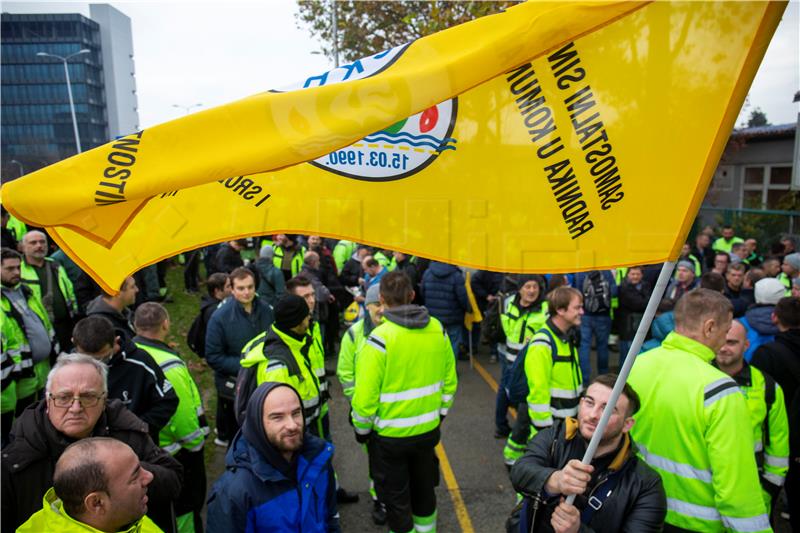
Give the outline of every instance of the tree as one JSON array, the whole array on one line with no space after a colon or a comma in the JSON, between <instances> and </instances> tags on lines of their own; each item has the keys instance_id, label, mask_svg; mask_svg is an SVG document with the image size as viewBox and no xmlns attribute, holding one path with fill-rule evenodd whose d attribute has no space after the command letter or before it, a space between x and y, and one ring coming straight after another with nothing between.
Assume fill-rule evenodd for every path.
<instances>
[{"instance_id":1,"label":"tree","mask_svg":"<svg viewBox=\"0 0 800 533\"><path fill-rule=\"evenodd\" d=\"M747 124L747 127L753 127L766 126L770 125L767 119L766 115L761 109L757 107L751 111Z\"/></svg>"},{"instance_id":2,"label":"tree","mask_svg":"<svg viewBox=\"0 0 800 533\"><path fill-rule=\"evenodd\" d=\"M518 2L504 1L408 1L345 1L335 1L340 59L350 62L411 41L424 36L470 20L501 11ZM332 1L298 0L299 11L296 15L297 26L306 25L312 36L321 40L323 53L333 60Z\"/></svg>"}]
</instances>

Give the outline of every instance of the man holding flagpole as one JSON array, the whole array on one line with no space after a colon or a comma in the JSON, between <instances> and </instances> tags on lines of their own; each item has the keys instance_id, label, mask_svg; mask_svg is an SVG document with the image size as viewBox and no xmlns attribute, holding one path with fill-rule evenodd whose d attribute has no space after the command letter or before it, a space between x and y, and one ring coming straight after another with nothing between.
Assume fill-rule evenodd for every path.
<instances>
[{"instance_id":1,"label":"man holding flagpole","mask_svg":"<svg viewBox=\"0 0 800 533\"><path fill-rule=\"evenodd\" d=\"M724 345L732 320L732 305L723 295L707 289L695 289L682 297L675 306L675 331L669 334L660 347L642 355L633 367L628 382L640 395L642 405L631 432L632 438L638 443L640 456L661 475L667 498L668 509L665 528L666 532L695 531L707 532L728 531L771 531L761 491L753 449L753 439L745 399L735 381L711 365L717 351Z\"/></svg>"}]
</instances>

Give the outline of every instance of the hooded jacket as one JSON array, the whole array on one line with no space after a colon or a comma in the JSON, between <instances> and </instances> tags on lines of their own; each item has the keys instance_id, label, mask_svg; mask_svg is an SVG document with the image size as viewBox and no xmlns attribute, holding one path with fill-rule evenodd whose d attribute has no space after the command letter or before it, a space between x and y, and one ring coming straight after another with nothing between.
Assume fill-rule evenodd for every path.
<instances>
[{"instance_id":1,"label":"hooded jacket","mask_svg":"<svg viewBox=\"0 0 800 533\"><path fill-rule=\"evenodd\" d=\"M464 316L471 308L467 295L464 275L458 267L449 264L433 261L423 276L421 286L422 296L426 306L432 316L436 318L445 326L460 324L464 321Z\"/></svg>"},{"instance_id":2,"label":"hooded jacket","mask_svg":"<svg viewBox=\"0 0 800 533\"><path fill-rule=\"evenodd\" d=\"M600 471L589 484L589 495L595 495L602 491L602 486L612 476L619 476L611 494L594 514L588 524L581 524L579 532L586 533L595 531L613 533L623 532L642 533L661 531L666 513L666 497L659 475L645 463L637 458L635 446L629 436L625 435L621 446L613 457L595 458L591 463ZM537 520L537 532L551 532L550 517L560 500L559 495L548 495L544 489L547 480L555 470L561 469L572 459L582 459L588 444L579 434L577 420L569 418L536 434L529 444L526 452L511 469L511 481L516 491L529 496L535 496L544 501L538 511L544 515ZM575 503L581 512L588 504L587 495L579 495Z\"/></svg>"},{"instance_id":3,"label":"hooded jacket","mask_svg":"<svg viewBox=\"0 0 800 533\"><path fill-rule=\"evenodd\" d=\"M99 295L87 305L86 312L87 316L96 315L100 315L109 319L117 330L123 331L125 335L131 338L135 335L131 320L130 311L126 308L123 312L119 312L105 301L103 295Z\"/></svg>"},{"instance_id":4,"label":"hooded jacket","mask_svg":"<svg viewBox=\"0 0 800 533\"><path fill-rule=\"evenodd\" d=\"M28 406L15 421L12 431L12 441L2 452L2 531L12 531L41 508L43 498L47 490L52 487L55 464L67 446L74 441L55 429L46 413L46 400ZM148 489L150 508L148 513L161 528L170 531L172 501L178 497L181 489L182 467L174 458L154 444L144 423L129 411L117 400L109 400L95 427L91 436L102 436L114 438L128 444L139 458L143 467L152 473L154 477Z\"/></svg>"},{"instance_id":5,"label":"hooded jacket","mask_svg":"<svg viewBox=\"0 0 800 533\"><path fill-rule=\"evenodd\" d=\"M267 439L263 423L263 405L268 393L283 385L298 393L288 385L270 382L261 385L253 393L249 401L242 429L236 436L226 456L226 470L213 486L208 502L208 531L235 531L251 533L261 532L334 533L340 532L332 464L333 445L305 431L302 447L289 462Z\"/></svg>"},{"instance_id":6,"label":"hooded jacket","mask_svg":"<svg viewBox=\"0 0 800 533\"><path fill-rule=\"evenodd\" d=\"M757 304L747 310L743 317L739 319L746 330L747 339L750 345L744 354L745 361L750 361L757 348L762 344L773 341L776 335L779 331L776 325L772 323L771 316L775 306L768 304Z\"/></svg>"}]
</instances>

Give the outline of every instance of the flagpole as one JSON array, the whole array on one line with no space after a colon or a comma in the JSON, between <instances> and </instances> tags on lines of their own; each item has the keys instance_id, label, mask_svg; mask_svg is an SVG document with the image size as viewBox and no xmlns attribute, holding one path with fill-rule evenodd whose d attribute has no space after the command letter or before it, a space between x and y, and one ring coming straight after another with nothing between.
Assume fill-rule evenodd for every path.
<instances>
[{"instance_id":1,"label":"flagpole","mask_svg":"<svg viewBox=\"0 0 800 533\"><path fill-rule=\"evenodd\" d=\"M655 286L624 363L620 371L611 395L582 460L583 464L589 464L593 458L616 403L628 378L635 359L640 350L670 279L676 263L672 260L664 263ZM565 501L570 504L574 502L576 495L572 494Z\"/></svg>"}]
</instances>

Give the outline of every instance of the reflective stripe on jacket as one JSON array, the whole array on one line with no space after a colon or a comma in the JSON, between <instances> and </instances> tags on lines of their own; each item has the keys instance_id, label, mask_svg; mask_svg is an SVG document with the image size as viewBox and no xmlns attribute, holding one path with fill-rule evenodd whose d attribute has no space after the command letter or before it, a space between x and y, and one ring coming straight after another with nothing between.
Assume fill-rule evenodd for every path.
<instances>
[{"instance_id":1,"label":"reflective stripe on jacket","mask_svg":"<svg viewBox=\"0 0 800 533\"><path fill-rule=\"evenodd\" d=\"M528 383L529 391L527 399L528 409L531 421L531 437L540 430L553 424L553 417L561 419L576 416L579 399L583 388L583 380L579 362L577 347L571 342L548 320L540 330L534 335L525 357L525 373Z\"/></svg>"},{"instance_id":2,"label":"reflective stripe on jacket","mask_svg":"<svg viewBox=\"0 0 800 533\"><path fill-rule=\"evenodd\" d=\"M546 301L542 301L540 306L535 310L531 309L524 313L519 305L519 293L506 297L503 307L503 312L500 317L501 322L506 338L505 344L498 346L500 352L506 359L508 363L513 363L525 343L531 340L536 332L544 325L548 315L548 305Z\"/></svg>"},{"instance_id":3,"label":"reflective stripe on jacket","mask_svg":"<svg viewBox=\"0 0 800 533\"><path fill-rule=\"evenodd\" d=\"M422 328L406 328L387 319L371 333L359 355L359 359L355 374L357 386L352 401L352 418L355 431L360 434L368 434L373 431L384 437L410 437L430 432L439 426L441 416L445 416L452 404L457 385L454 359L448 338L441 323L431 316L429 322Z\"/></svg>"},{"instance_id":4,"label":"reflective stripe on jacket","mask_svg":"<svg viewBox=\"0 0 800 533\"><path fill-rule=\"evenodd\" d=\"M209 428L206 421L201 398L197 386L184 362L177 353L164 344L158 341L137 336L134 340L137 346L147 352L159 366L167 379L171 384L179 400L178 406L174 414L159 433L159 446L166 451L174 455L182 448L192 451L200 451L203 447L205 438L209 433Z\"/></svg>"},{"instance_id":5,"label":"reflective stripe on jacket","mask_svg":"<svg viewBox=\"0 0 800 533\"><path fill-rule=\"evenodd\" d=\"M367 338L364 334L364 318L351 325L341 339L339 355L337 365L337 376L343 389L343 393L349 398L352 398L354 392L356 360L358 354L365 344Z\"/></svg>"},{"instance_id":6,"label":"reflective stripe on jacket","mask_svg":"<svg viewBox=\"0 0 800 533\"><path fill-rule=\"evenodd\" d=\"M257 385L269 381L289 384L296 389L302 400L306 422L306 427L311 427L312 423L320 416L320 393L319 384L308 355L311 344L309 337L302 341L295 339L279 330L273 325L267 333L263 333L249 342L243 349L244 357L240 362L242 368L249 368L257 365L256 374ZM282 358L275 357L271 359L269 354L279 352L286 357L292 357L296 366L291 369Z\"/></svg>"},{"instance_id":7,"label":"reflective stripe on jacket","mask_svg":"<svg viewBox=\"0 0 800 533\"><path fill-rule=\"evenodd\" d=\"M628 380L643 401L630 434L639 446L639 455L661 475L667 496L668 510L666 522L680 528L703 532L742 531L771 531L763 499L756 496L761 493L753 447L753 434L745 399L735 381L710 364L715 355L711 349L688 337L672 332L665 339L660 347L639 355Z\"/></svg>"}]
</instances>

